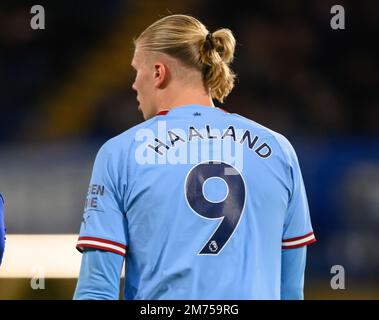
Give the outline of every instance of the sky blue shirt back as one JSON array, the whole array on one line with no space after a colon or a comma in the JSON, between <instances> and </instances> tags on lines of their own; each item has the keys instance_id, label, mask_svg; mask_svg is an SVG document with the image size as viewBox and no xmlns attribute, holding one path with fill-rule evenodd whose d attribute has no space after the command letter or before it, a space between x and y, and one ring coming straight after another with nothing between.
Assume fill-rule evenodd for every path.
<instances>
[{"instance_id":1,"label":"sky blue shirt back","mask_svg":"<svg viewBox=\"0 0 379 320\"><path fill-rule=\"evenodd\" d=\"M306 245L315 241L310 218L306 194L296 153L287 139L281 135L239 115L228 113L220 109L193 105L188 105L175 108L138 125L105 143L97 154L88 191L77 249L96 248L126 256L125 299L280 299L281 267L281 248L290 249Z\"/></svg>"}]
</instances>

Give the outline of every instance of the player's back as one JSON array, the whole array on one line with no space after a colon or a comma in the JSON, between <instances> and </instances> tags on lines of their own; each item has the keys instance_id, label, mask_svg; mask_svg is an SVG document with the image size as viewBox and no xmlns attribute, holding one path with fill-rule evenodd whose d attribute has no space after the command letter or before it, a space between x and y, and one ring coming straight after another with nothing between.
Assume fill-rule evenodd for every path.
<instances>
[{"instance_id":1,"label":"player's back","mask_svg":"<svg viewBox=\"0 0 379 320\"><path fill-rule=\"evenodd\" d=\"M78 246L99 248L126 255L125 299L280 299L281 249L298 247L314 241L303 183L295 152L287 140L282 136L246 118L215 108L193 105L176 107L167 113L162 113L110 140L101 148L96 159Z\"/></svg>"}]
</instances>

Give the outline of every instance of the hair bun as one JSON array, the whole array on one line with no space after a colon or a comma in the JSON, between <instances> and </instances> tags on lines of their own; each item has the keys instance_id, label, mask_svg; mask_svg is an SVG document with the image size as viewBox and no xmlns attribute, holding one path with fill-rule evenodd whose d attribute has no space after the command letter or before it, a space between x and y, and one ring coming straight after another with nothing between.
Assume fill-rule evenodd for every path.
<instances>
[{"instance_id":1,"label":"hair bun","mask_svg":"<svg viewBox=\"0 0 379 320\"><path fill-rule=\"evenodd\" d=\"M188 66L195 68L201 72L205 88L209 90L212 97L222 102L232 89L234 85L235 75L229 66L233 59L235 46L235 40L233 34L229 29L223 28L211 33L207 29L201 22L192 16L184 15L170 15L160 19L145 29L142 33L134 42L146 50L151 51L163 52L181 61Z\"/></svg>"}]
</instances>

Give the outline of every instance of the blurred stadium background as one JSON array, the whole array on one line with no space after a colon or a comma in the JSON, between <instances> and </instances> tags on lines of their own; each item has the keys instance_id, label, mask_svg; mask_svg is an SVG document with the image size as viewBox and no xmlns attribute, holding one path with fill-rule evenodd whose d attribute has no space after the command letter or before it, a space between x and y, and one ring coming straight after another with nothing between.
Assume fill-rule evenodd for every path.
<instances>
[{"instance_id":1,"label":"blurred stadium background","mask_svg":"<svg viewBox=\"0 0 379 320\"><path fill-rule=\"evenodd\" d=\"M309 247L305 291L305 299L379 299L379 109L378 56L379 3L373 0L353 1L255 1L247 4L239 1L193 0L130 1L112 0L19 1L1 0L0 7L0 191L4 195L8 238L3 264L0 269L0 299L71 299L79 270L80 256L74 247L82 216L82 210L94 158L99 147L108 139L142 121L131 86L133 74L130 68L133 46L132 40L149 24L168 13L192 14L204 22L212 32L216 27L230 27L234 32L238 41L234 66L240 80L224 106L226 110L242 114L287 136L297 150L308 194L313 225L319 242ZM346 30L332 30L330 26L330 8L335 4L343 5L346 13ZM46 15L46 30L30 29L30 8L36 4L44 5ZM332 265L343 265L346 273L345 290L332 290L330 285ZM32 290L31 279L42 272L46 277L44 290Z\"/></svg>"}]
</instances>

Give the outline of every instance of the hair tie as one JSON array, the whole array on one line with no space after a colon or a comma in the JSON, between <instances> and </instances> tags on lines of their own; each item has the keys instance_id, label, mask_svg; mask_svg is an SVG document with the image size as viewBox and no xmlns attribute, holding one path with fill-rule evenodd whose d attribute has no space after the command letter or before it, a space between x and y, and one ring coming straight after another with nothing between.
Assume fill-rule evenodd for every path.
<instances>
[{"instance_id":1,"label":"hair tie","mask_svg":"<svg viewBox=\"0 0 379 320\"><path fill-rule=\"evenodd\" d=\"M210 31L206 36L206 41L205 41L207 44L208 49L210 50L214 49L213 38L212 34Z\"/></svg>"}]
</instances>

